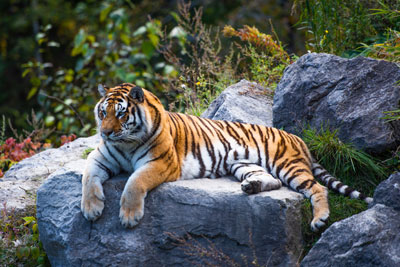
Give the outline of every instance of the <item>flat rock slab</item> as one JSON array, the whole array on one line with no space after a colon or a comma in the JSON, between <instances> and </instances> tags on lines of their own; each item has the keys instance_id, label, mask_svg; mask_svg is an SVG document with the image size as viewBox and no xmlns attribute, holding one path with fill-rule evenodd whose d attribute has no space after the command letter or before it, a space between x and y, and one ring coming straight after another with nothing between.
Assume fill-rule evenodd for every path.
<instances>
[{"instance_id":1,"label":"flat rock slab","mask_svg":"<svg viewBox=\"0 0 400 267\"><path fill-rule=\"evenodd\" d=\"M272 91L257 84L246 80L241 80L240 82L230 86L226 89L212 102L208 108L202 115L202 117L217 120L223 120L244 123L248 123L268 126L272 126L272 102L273 104L272 95Z\"/></svg>"},{"instance_id":2,"label":"flat rock slab","mask_svg":"<svg viewBox=\"0 0 400 267\"><path fill-rule=\"evenodd\" d=\"M327 229L302 262L300 266L307 267L316 267L341 266L345 267L352 266L375 266L396 267L400 266L400 213L392 208L381 204L377 204L372 208L344 220L335 223Z\"/></svg>"},{"instance_id":3,"label":"flat rock slab","mask_svg":"<svg viewBox=\"0 0 400 267\"><path fill-rule=\"evenodd\" d=\"M119 220L119 200L128 176L120 175L105 182L104 189L106 199L104 212L98 221L92 223L85 220L80 211L81 189L81 178L85 160L79 160L70 164L52 174L38 190L37 201L37 214L40 237L52 265L53 266L193 266L193 263L204 265L208 263L223 266L229 261L233 261L242 266L255 260L254 255L260 265L277 266L295 266L302 249L300 208L303 199L302 195L285 188L249 196L243 193L238 182L225 178L212 180L208 179L184 180L164 184L149 193L146 200L144 217L138 226L132 229L126 229L121 226ZM187 239L186 244L182 245L177 239ZM209 256L205 251L220 257Z\"/></svg>"},{"instance_id":4,"label":"flat rock slab","mask_svg":"<svg viewBox=\"0 0 400 267\"><path fill-rule=\"evenodd\" d=\"M7 203L7 208L13 208L18 210L25 209L25 207L35 204L36 192L38 188L42 183L50 174L72 161L82 159L84 151L89 148L94 148L97 146L100 137L95 135L87 138L80 138L72 142L66 144L59 148L46 150L22 161L12 166L11 169L6 172L4 177L0 179L0 203ZM1 204L0 209L3 207Z\"/></svg>"}]
</instances>

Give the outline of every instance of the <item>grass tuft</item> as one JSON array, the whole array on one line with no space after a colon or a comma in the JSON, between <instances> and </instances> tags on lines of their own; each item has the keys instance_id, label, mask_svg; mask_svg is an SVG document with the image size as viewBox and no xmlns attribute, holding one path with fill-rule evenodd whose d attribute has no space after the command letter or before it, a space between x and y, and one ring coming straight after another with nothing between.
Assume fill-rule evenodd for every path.
<instances>
[{"instance_id":1,"label":"grass tuft","mask_svg":"<svg viewBox=\"0 0 400 267\"><path fill-rule=\"evenodd\" d=\"M352 145L341 141L337 135L337 130L332 131L328 128L320 127L322 128L318 131L309 127L303 130L303 139L308 146L311 152L321 165L330 173L346 184L370 196L372 195L375 188L380 182L387 178L388 172L383 165L383 164L373 157L365 152L358 150Z\"/></svg>"}]
</instances>

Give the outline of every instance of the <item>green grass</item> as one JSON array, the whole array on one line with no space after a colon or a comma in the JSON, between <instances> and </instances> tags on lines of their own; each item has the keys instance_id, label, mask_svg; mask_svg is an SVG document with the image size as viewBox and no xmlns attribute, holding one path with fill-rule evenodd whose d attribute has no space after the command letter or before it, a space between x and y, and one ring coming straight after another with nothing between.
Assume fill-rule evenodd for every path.
<instances>
[{"instance_id":1,"label":"green grass","mask_svg":"<svg viewBox=\"0 0 400 267\"><path fill-rule=\"evenodd\" d=\"M321 165L330 173L346 184L362 192L367 195L371 196L376 186L382 181L387 178L389 171L380 161L365 152L358 150L351 144L342 142L337 135L337 130L332 131L328 128L321 127L319 131L307 127L303 132L303 140L305 141L311 152Z\"/></svg>"}]
</instances>

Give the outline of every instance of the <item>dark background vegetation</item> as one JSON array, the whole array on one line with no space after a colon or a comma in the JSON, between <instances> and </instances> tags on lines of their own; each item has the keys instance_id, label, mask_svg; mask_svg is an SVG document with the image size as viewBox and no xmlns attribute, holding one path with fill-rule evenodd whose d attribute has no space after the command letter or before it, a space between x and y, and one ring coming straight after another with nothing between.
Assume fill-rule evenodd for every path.
<instances>
[{"instance_id":1,"label":"dark background vegetation","mask_svg":"<svg viewBox=\"0 0 400 267\"><path fill-rule=\"evenodd\" d=\"M380 1L370 0L350 1L328 0L274 0L192 1L186 14L179 13L179 2L174 0L144 0L140 1L120 0L111 1L79 0L11 0L1 1L0 36L0 114L12 123L15 131L7 124L5 136L46 127L37 138L54 142L59 135L73 133L83 137L92 134L94 126L91 111L97 99L96 88L98 83L104 83L111 86L123 82L132 82L152 90L162 99L166 107L175 110L195 109L192 113L198 113L225 87L243 77L273 87L279 79L279 75L285 66L307 51L326 52L349 57L376 50L373 45L396 39L399 22L398 13L389 11L399 10L399 1L390 0ZM291 56L291 60L260 60L260 55L271 56L271 52L265 52L268 44L260 48L249 40L222 36L222 29L228 25L241 30L245 25L254 26L261 33L269 34ZM272 80L266 81L264 77L271 74L277 76ZM188 72L188 68L196 68L197 74ZM206 73L211 65L215 68ZM176 30L178 25L184 32ZM376 56L385 57L384 52ZM203 13L196 13L200 8Z\"/></svg>"},{"instance_id":2,"label":"dark background vegetation","mask_svg":"<svg viewBox=\"0 0 400 267\"><path fill-rule=\"evenodd\" d=\"M161 30L169 31L177 24L171 12L177 12L177 1L155 0L131 1L102 1L88 0L84 1L46 0L11 0L0 2L1 17L0 22L0 84L1 88L0 101L0 113L9 118L17 129L28 128L26 118L33 108L40 119L49 115L48 104L45 98L39 94L40 89L48 94L53 91L48 88L54 85L42 84L38 85L39 81L29 75L22 77L24 70L23 64L30 62L35 63L49 63L43 72L49 76L50 70L60 68L76 71L76 65L79 55L71 55L75 39L81 28L96 37L104 36L104 32L113 32L106 29L110 23L107 19L102 19L101 14L108 16L113 12L123 11L120 22L115 20L111 23L121 24L126 28L127 38L132 39L131 46L136 47L144 40L139 40L132 37L133 32L148 22L150 18L159 20ZM263 32L271 32L269 18L273 21L275 29L288 50L300 54L304 53L304 41L301 34L293 26L297 20L297 16L291 16L291 1L253 1L235 0L233 1L193 1L191 9L203 7L203 23L222 27L227 24L236 27L244 25L253 25ZM166 61L157 53L148 61L153 69L153 64ZM141 70L146 60L140 59L132 64L134 70ZM66 127L58 127L59 131L80 133ZM47 126L53 126L57 123L48 118ZM32 87L40 87L34 94L29 95ZM74 83L75 77L67 77L67 83ZM114 83L124 82L123 77L119 77ZM85 99L91 106L95 100ZM63 101L69 96L60 94ZM231 40L224 40L225 47ZM81 103L73 103L74 106L85 104ZM95 82L91 89L95 91ZM60 86L59 91L66 89ZM71 114L63 114L64 118ZM109 8L108 14L104 13ZM57 121L64 119L59 117Z\"/></svg>"}]
</instances>

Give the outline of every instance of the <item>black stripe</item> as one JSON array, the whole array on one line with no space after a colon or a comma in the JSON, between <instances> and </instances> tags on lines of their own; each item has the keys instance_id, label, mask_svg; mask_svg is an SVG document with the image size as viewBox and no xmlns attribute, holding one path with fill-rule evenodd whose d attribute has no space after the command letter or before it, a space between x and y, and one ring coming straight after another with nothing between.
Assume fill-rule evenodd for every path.
<instances>
[{"instance_id":1,"label":"black stripe","mask_svg":"<svg viewBox=\"0 0 400 267\"><path fill-rule=\"evenodd\" d=\"M289 160L287 157L283 162L278 165L276 169L276 176L278 177L280 172L284 167Z\"/></svg>"},{"instance_id":2,"label":"black stripe","mask_svg":"<svg viewBox=\"0 0 400 267\"><path fill-rule=\"evenodd\" d=\"M323 171L319 174L315 176L315 178L321 180L325 181L325 179L322 179L322 177L328 175L326 176L330 176L330 174L325 170Z\"/></svg>"},{"instance_id":3,"label":"black stripe","mask_svg":"<svg viewBox=\"0 0 400 267\"><path fill-rule=\"evenodd\" d=\"M136 162L145 157L154 147L158 145L158 138L154 139L148 146L147 150L145 150L145 152L141 154L141 156L137 158Z\"/></svg>"},{"instance_id":4,"label":"black stripe","mask_svg":"<svg viewBox=\"0 0 400 267\"><path fill-rule=\"evenodd\" d=\"M307 187L307 188L311 188L315 183L316 185L316 181L311 179L308 180L304 181L300 184L300 185L296 187L296 191L299 191Z\"/></svg>"},{"instance_id":5,"label":"black stripe","mask_svg":"<svg viewBox=\"0 0 400 267\"><path fill-rule=\"evenodd\" d=\"M184 149L185 147L184 152L185 157L188 153L188 133L187 126L184 120L180 115L181 114L176 114L177 117L181 120L185 134L184 136L184 138L185 136Z\"/></svg>"},{"instance_id":6,"label":"black stripe","mask_svg":"<svg viewBox=\"0 0 400 267\"><path fill-rule=\"evenodd\" d=\"M330 180L327 185L327 187L330 189L334 189L332 187L332 183L336 181L336 179L332 177L332 179L330 179Z\"/></svg>"},{"instance_id":7,"label":"black stripe","mask_svg":"<svg viewBox=\"0 0 400 267\"><path fill-rule=\"evenodd\" d=\"M265 166L269 174L270 172L271 174L271 168L269 164L269 151L268 147L269 143L268 145L269 142L267 138L265 141L265 147L264 145L265 153Z\"/></svg>"},{"instance_id":8,"label":"black stripe","mask_svg":"<svg viewBox=\"0 0 400 267\"><path fill-rule=\"evenodd\" d=\"M118 161L110 151L107 145L107 143L104 143L104 145L108 153L116 163L116 164L120 164L119 163Z\"/></svg>"},{"instance_id":9,"label":"black stripe","mask_svg":"<svg viewBox=\"0 0 400 267\"><path fill-rule=\"evenodd\" d=\"M236 131L230 124L229 122L225 122L226 124L228 133L237 141L240 146L242 140L240 136ZM235 136L232 135L234 134Z\"/></svg>"},{"instance_id":10,"label":"black stripe","mask_svg":"<svg viewBox=\"0 0 400 267\"><path fill-rule=\"evenodd\" d=\"M113 172L106 166L97 160L95 158L94 160L97 164L98 167L106 172L109 177L113 176Z\"/></svg>"},{"instance_id":11,"label":"black stripe","mask_svg":"<svg viewBox=\"0 0 400 267\"><path fill-rule=\"evenodd\" d=\"M238 169L243 168L241 167L246 167L249 165L245 164L241 163L242 164L237 164L240 166L235 167L233 171L231 171L231 174L235 176L236 173ZM234 166L233 164L232 166Z\"/></svg>"},{"instance_id":12,"label":"black stripe","mask_svg":"<svg viewBox=\"0 0 400 267\"><path fill-rule=\"evenodd\" d=\"M253 170L255 171L251 171L244 174L243 179L243 180L249 177L250 176L251 176L257 173L261 173L263 174L266 172L262 170Z\"/></svg>"},{"instance_id":13,"label":"black stripe","mask_svg":"<svg viewBox=\"0 0 400 267\"><path fill-rule=\"evenodd\" d=\"M214 136L214 132L207 126L206 122L209 123L208 120L202 118L198 118L198 119L210 133L213 137Z\"/></svg>"},{"instance_id":14,"label":"black stripe","mask_svg":"<svg viewBox=\"0 0 400 267\"><path fill-rule=\"evenodd\" d=\"M248 140L250 140L249 133L249 131L245 128L243 124L237 122L233 123L238 126L242 131L244 133Z\"/></svg>"},{"instance_id":15,"label":"black stripe","mask_svg":"<svg viewBox=\"0 0 400 267\"><path fill-rule=\"evenodd\" d=\"M166 149L168 150L166 150L157 157L154 158L147 161L145 164L161 159L165 157L170 151L171 150Z\"/></svg>"},{"instance_id":16,"label":"black stripe","mask_svg":"<svg viewBox=\"0 0 400 267\"><path fill-rule=\"evenodd\" d=\"M266 128L271 132L272 137L272 141L274 144L275 140L275 136L274 129L269 127L270 128Z\"/></svg>"},{"instance_id":17,"label":"black stripe","mask_svg":"<svg viewBox=\"0 0 400 267\"><path fill-rule=\"evenodd\" d=\"M200 144L197 144L198 157L200 164L200 170L198 178L199 177L204 177L205 171L206 170L205 165L203 161L200 148Z\"/></svg>"},{"instance_id":18,"label":"black stripe","mask_svg":"<svg viewBox=\"0 0 400 267\"><path fill-rule=\"evenodd\" d=\"M354 190L350 187L349 186L345 189L344 196L349 196Z\"/></svg>"}]
</instances>

